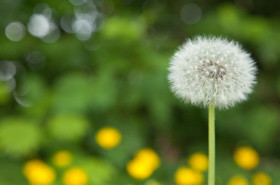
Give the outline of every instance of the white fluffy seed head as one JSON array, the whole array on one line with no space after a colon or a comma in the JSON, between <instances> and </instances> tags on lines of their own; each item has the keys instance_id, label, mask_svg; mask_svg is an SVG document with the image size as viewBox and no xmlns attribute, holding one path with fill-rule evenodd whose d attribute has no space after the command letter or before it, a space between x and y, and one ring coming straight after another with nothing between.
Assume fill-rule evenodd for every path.
<instances>
[{"instance_id":1,"label":"white fluffy seed head","mask_svg":"<svg viewBox=\"0 0 280 185\"><path fill-rule=\"evenodd\" d=\"M171 85L171 89L175 94L177 96L187 102L197 105L207 106L211 103L220 108L227 108L232 106L236 103L241 101L246 100L248 94L252 92L252 87L256 82L256 73L257 69L254 62L248 53L243 50L238 43L231 41L230 42L225 39L213 37L209 38L205 37L198 37L193 40L188 40L182 45L171 59L169 69L170 72L168 76Z\"/></svg>"}]
</instances>

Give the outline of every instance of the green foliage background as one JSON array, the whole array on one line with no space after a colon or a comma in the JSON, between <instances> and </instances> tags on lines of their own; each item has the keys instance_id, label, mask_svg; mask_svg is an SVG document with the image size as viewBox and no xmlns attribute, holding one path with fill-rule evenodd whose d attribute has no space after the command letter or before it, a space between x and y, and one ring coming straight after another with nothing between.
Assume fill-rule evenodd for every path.
<instances>
[{"instance_id":1,"label":"green foliage background","mask_svg":"<svg viewBox=\"0 0 280 185\"><path fill-rule=\"evenodd\" d=\"M12 60L17 70L12 82L0 80L0 184L11 185L23 185L28 184L21 172L23 164L29 159L40 158L49 163L53 154L60 149L66 149L74 153L75 163L96 172L90 175L92 185L137 184L145 184L146 181L137 181L129 177L125 169L126 164L137 150L146 147L154 148L161 157L161 166L151 178L159 181L164 185L174 184L173 176L176 169L186 162L187 157L193 152L207 152L207 110L184 104L173 96L169 89L167 78L167 69L169 60L178 46L187 38L191 38L197 35L219 35L239 41L258 63L258 83L248 101L226 111L217 111L217 185L224 185L233 174L242 174L250 179L252 172L243 170L233 163L232 155L235 148L244 145L253 146L261 155L261 162L255 171L265 171L271 176L275 185L280 184L280 136L279 120L280 102L280 18L279 1L248 0L244 1L229 1L217 0L213 1L197 0L190 1L172 0L103 0L88 1L81 5L73 5L70 1L34 0L0 0L0 59L2 64ZM30 18L37 10L33 8L42 3L51 8L53 21L59 30L59 39L52 43L51 37L42 39L34 37L27 30L25 37L20 42L14 42L5 37L5 28L10 22L19 21L27 26ZM74 18L76 9L87 7L89 3L95 5L100 15L96 29L88 40L81 40L73 33L69 33L60 27L61 19L65 17ZM121 131L123 138L122 143L117 147L108 151L101 148L95 143L94 137L97 130L104 126L113 126ZM182 20L180 12L182 7L189 3L194 3L200 7L202 12L201 18L196 24L185 24ZM59 178L55 184L60 184Z\"/></svg>"}]
</instances>

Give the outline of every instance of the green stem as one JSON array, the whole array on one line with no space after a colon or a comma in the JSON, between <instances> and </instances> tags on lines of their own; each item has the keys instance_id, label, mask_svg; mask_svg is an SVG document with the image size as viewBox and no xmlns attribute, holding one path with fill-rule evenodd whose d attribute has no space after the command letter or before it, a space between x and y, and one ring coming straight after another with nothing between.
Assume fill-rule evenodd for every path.
<instances>
[{"instance_id":1,"label":"green stem","mask_svg":"<svg viewBox=\"0 0 280 185\"><path fill-rule=\"evenodd\" d=\"M211 104L209 106L209 119L208 117L209 125L208 141L209 153L209 159L208 176L208 185L215 185L215 106Z\"/></svg>"}]
</instances>

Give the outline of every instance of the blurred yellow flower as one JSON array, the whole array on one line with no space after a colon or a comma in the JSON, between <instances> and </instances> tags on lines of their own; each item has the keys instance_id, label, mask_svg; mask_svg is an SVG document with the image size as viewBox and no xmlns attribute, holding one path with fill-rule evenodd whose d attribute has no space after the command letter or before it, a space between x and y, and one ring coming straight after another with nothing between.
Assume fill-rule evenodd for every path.
<instances>
[{"instance_id":1,"label":"blurred yellow flower","mask_svg":"<svg viewBox=\"0 0 280 185\"><path fill-rule=\"evenodd\" d=\"M198 171L206 171L208 168L208 159L207 155L206 155L202 153L196 153L192 154L188 160L189 165L194 169Z\"/></svg>"},{"instance_id":2,"label":"blurred yellow flower","mask_svg":"<svg viewBox=\"0 0 280 185\"><path fill-rule=\"evenodd\" d=\"M139 150L136 155L135 158L142 162L142 163L146 163L146 165L147 165L154 169L158 168L160 163L160 159L156 152L153 150L149 148L146 148Z\"/></svg>"},{"instance_id":3,"label":"blurred yellow flower","mask_svg":"<svg viewBox=\"0 0 280 185\"><path fill-rule=\"evenodd\" d=\"M58 151L53 157L53 159L52 159L54 164L59 167L65 167L69 165L70 163L71 165L72 159L73 158L71 153L70 152L65 150L60 150L62 151Z\"/></svg>"},{"instance_id":4,"label":"blurred yellow flower","mask_svg":"<svg viewBox=\"0 0 280 185\"><path fill-rule=\"evenodd\" d=\"M252 179L253 183L253 185L271 185L271 179L269 175L265 173L261 172L257 172L259 173L254 174Z\"/></svg>"},{"instance_id":5,"label":"blurred yellow flower","mask_svg":"<svg viewBox=\"0 0 280 185\"><path fill-rule=\"evenodd\" d=\"M63 176L63 181L64 185L86 185L88 182L88 176L87 174L82 168L78 167L74 167L70 169L65 172Z\"/></svg>"},{"instance_id":6,"label":"blurred yellow flower","mask_svg":"<svg viewBox=\"0 0 280 185\"><path fill-rule=\"evenodd\" d=\"M249 170L254 168L258 165L259 161L259 156L258 154L253 148L249 147L241 147L237 149L234 154L234 159L237 164L238 165L243 168Z\"/></svg>"},{"instance_id":7,"label":"blurred yellow flower","mask_svg":"<svg viewBox=\"0 0 280 185\"><path fill-rule=\"evenodd\" d=\"M203 175L199 172L194 170L187 167L180 167L175 173L175 181L177 185L198 185L202 184L204 180Z\"/></svg>"},{"instance_id":8,"label":"blurred yellow flower","mask_svg":"<svg viewBox=\"0 0 280 185\"><path fill-rule=\"evenodd\" d=\"M151 176L154 171L158 168L160 163L160 159L156 152L151 149L147 148L144 149L140 150L139 150L136 154L133 160L130 161L127 165L127 170L129 174L133 177L137 179L145 179Z\"/></svg>"},{"instance_id":9,"label":"blurred yellow flower","mask_svg":"<svg viewBox=\"0 0 280 185\"><path fill-rule=\"evenodd\" d=\"M96 142L102 147L106 149L110 149L116 147L120 142L122 138L120 131L114 128L110 127L104 127L98 131L95 137Z\"/></svg>"},{"instance_id":10,"label":"blurred yellow flower","mask_svg":"<svg viewBox=\"0 0 280 185\"><path fill-rule=\"evenodd\" d=\"M229 181L227 185L248 185L248 180L245 178L241 176L237 175L235 176L233 176Z\"/></svg>"},{"instance_id":11,"label":"blurred yellow flower","mask_svg":"<svg viewBox=\"0 0 280 185\"><path fill-rule=\"evenodd\" d=\"M55 176L55 171L49 166L40 160L31 160L24 165L23 169L23 173L26 177L30 184L35 185L48 185L52 184L55 180L56 174Z\"/></svg>"},{"instance_id":12,"label":"blurred yellow flower","mask_svg":"<svg viewBox=\"0 0 280 185\"><path fill-rule=\"evenodd\" d=\"M143 161L136 159L132 159L127 165L127 170L129 174L133 177L137 179L145 179L151 176L153 172L154 171L152 167L147 166L147 164L142 162Z\"/></svg>"}]
</instances>

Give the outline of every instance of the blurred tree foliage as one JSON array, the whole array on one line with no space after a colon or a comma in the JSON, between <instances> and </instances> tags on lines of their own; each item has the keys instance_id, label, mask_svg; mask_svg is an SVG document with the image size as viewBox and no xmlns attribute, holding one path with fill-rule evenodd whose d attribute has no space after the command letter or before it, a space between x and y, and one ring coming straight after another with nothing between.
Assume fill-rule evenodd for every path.
<instances>
[{"instance_id":1,"label":"blurred tree foliage","mask_svg":"<svg viewBox=\"0 0 280 185\"><path fill-rule=\"evenodd\" d=\"M262 158L258 170L264 170L272 176L273 184L279 184L280 161L279 114L280 76L279 72L280 62L280 26L279 1L273 0L269 2L259 0L211 1L201 0L189 2L184 1L158 0L71 0L67 1L1 0L0 5L0 61L0 184L23 185L27 183L22 174L22 165L29 159L40 158L48 162L56 151L63 149L71 151L74 156L73 165L80 165L89 171L89 184L98 185L143 184L147 181L136 181L126 173L126 165L138 149L148 147L153 148L161 157L161 167L150 177L166 185L174 184L174 173L179 166L185 164L188 156L193 152L207 152L207 111L184 104L173 96L169 89L167 78L168 61L178 46L186 39L199 34L206 35L220 35L241 42L245 49L251 52L258 65L258 83L248 102L241 104L230 110L217 112L217 183L224 185L232 175L238 173L250 178L251 172L245 171L237 167L232 158L232 152L237 146L250 145L258 150ZM104 126L111 126L119 129L122 135L122 142L114 149L106 150L97 145L94 139L96 132ZM183 12L182 6L195 5L197 11L191 13ZM57 179L55 184L60 184L61 180ZM57 169L59 175L62 169Z\"/></svg>"}]
</instances>

